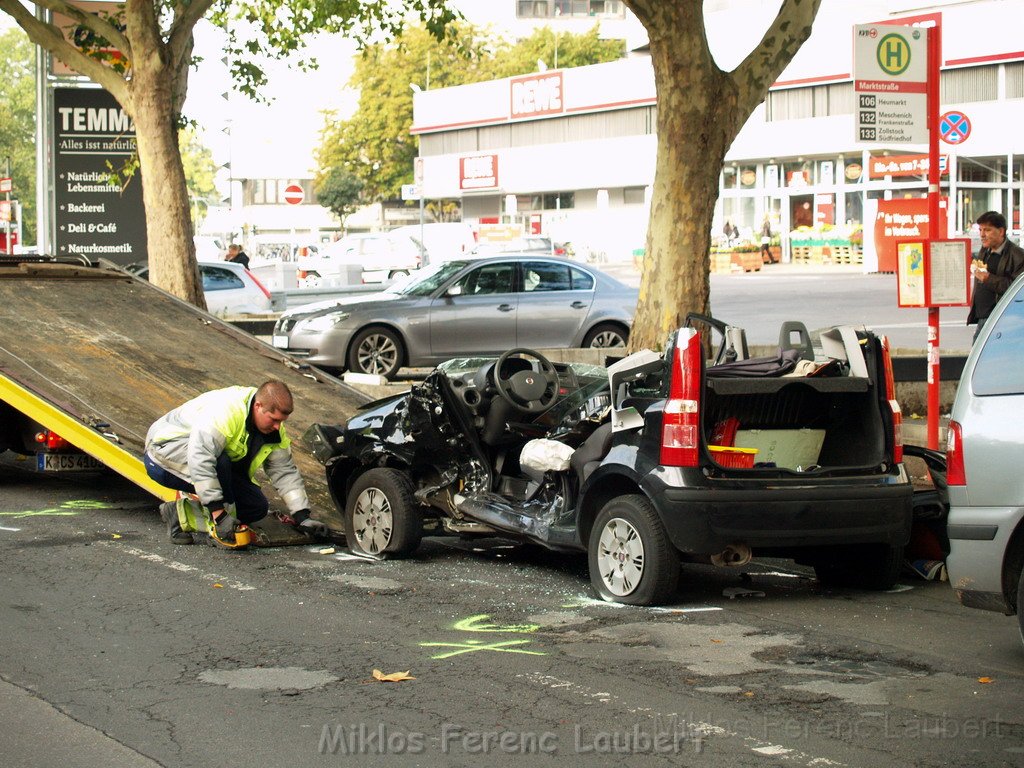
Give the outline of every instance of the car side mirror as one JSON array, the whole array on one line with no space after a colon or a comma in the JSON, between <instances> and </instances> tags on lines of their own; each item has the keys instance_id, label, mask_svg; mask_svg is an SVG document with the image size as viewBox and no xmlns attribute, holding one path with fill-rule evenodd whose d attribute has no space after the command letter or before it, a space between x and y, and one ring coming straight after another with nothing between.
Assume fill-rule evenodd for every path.
<instances>
[{"instance_id":1,"label":"car side mirror","mask_svg":"<svg viewBox=\"0 0 1024 768\"><path fill-rule=\"evenodd\" d=\"M459 296L463 294L463 287L460 285L453 285L447 290L445 295L449 297L454 297Z\"/></svg>"}]
</instances>

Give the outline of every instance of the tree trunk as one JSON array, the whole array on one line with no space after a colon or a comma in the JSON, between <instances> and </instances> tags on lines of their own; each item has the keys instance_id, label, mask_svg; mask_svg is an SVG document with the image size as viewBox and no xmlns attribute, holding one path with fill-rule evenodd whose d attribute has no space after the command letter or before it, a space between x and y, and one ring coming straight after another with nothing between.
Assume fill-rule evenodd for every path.
<instances>
[{"instance_id":1,"label":"tree trunk","mask_svg":"<svg viewBox=\"0 0 1024 768\"><path fill-rule=\"evenodd\" d=\"M152 4L147 0L126 3L127 34L132 44L133 56L128 103L123 105L135 124L147 228L147 245L150 279L154 284L203 309L206 304L195 254L194 235L187 189L178 141L176 118L176 96L182 92L177 81L181 73L162 41Z\"/></svg>"},{"instance_id":2,"label":"tree trunk","mask_svg":"<svg viewBox=\"0 0 1024 768\"><path fill-rule=\"evenodd\" d=\"M159 87L159 81L147 85L138 77L133 83L132 114L135 123L147 228L147 247L151 281L156 285L204 309L206 305L196 261L189 201L173 113L170 89Z\"/></svg>"},{"instance_id":3,"label":"tree trunk","mask_svg":"<svg viewBox=\"0 0 1024 768\"><path fill-rule=\"evenodd\" d=\"M821 0L782 0L779 13L758 44L733 72L722 72L713 59L705 36L703 4L700 0L623 0L648 31L657 92L657 165L652 193L651 214L638 309L631 332L629 349L662 348L668 333L681 325L688 312L709 313L709 252L711 227L719 190L718 182L725 155L742 126L810 34Z\"/></svg>"},{"instance_id":4,"label":"tree trunk","mask_svg":"<svg viewBox=\"0 0 1024 768\"><path fill-rule=\"evenodd\" d=\"M674 34L651 34L650 47L657 88L657 163L652 193L651 213L638 307L630 338L630 349L662 349L668 333L681 325L688 312L707 313L709 305L709 263L710 229L718 193L719 170L735 134L736 95L731 80L717 69L705 45L702 19L689 4L673 11L662 5L658 12L674 18L654 23Z\"/></svg>"}]
</instances>

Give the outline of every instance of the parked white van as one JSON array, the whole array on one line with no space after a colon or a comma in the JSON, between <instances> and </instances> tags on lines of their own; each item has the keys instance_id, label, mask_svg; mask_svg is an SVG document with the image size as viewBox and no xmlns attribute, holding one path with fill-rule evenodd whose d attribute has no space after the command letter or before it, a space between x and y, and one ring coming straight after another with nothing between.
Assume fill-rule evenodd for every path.
<instances>
[{"instance_id":1,"label":"parked white van","mask_svg":"<svg viewBox=\"0 0 1024 768\"><path fill-rule=\"evenodd\" d=\"M297 264L300 287L318 287L326 285L344 285L350 282L351 266L361 266L361 281L365 283L388 281L407 275L425 262L446 261L469 254L476 243L470 226L462 223L431 223L423 226L415 225L404 226L384 233L365 233L348 235L324 247L314 256L300 257Z\"/></svg>"}]
</instances>

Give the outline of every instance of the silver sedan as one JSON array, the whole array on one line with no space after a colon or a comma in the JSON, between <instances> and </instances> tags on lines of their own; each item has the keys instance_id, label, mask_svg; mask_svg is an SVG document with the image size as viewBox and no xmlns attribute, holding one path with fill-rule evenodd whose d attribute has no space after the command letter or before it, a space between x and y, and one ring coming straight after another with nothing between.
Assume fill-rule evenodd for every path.
<instances>
[{"instance_id":1,"label":"silver sedan","mask_svg":"<svg viewBox=\"0 0 1024 768\"><path fill-rule=\"evenodd\" d=\"M344 297L295 308L282 314L274 329L273 345L318 367L336 371L342 369L394 378L401 366L431 366L454 357L498 354L512 348L622 347L626 344L638 299L638 291L595 269L572 261L533 254L511 254L498 257L470 258L433 264L396 283L381 293Z\"/></svg>"}]
</instances>

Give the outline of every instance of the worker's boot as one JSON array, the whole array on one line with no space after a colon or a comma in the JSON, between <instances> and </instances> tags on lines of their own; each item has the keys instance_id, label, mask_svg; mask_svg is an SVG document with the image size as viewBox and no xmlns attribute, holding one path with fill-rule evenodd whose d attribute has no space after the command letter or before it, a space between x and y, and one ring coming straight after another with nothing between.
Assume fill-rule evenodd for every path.
<instances>
[{"instance_id":1,"label":"worker's boot","mask_svg":"<svg viewBox=\"0 0 1024 768\"><path fill-rule=\"evenodd\" d=\"M172 542L179 545L190 545L194 543L193 538L191 533L184 531L181 525L178 514L177 504L173 502L164 502L159 507L159 512L162 519L166 524L169 536Z\"/></svg>"}]
</instances>

